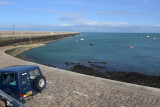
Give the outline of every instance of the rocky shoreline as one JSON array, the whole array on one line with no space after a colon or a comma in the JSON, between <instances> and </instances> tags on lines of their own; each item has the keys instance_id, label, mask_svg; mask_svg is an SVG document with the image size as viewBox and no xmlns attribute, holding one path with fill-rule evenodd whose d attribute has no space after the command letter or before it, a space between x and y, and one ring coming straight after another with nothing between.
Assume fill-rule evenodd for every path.
<instances>
[{"instance_id":1,"label":"rocky shoreline","mask_svg":"<svg viewBox=\"0 0 160 107\"><path fill-rule=\"evenodd\" d=\"M84 74L93 76L100 77L113 80L125 82L130 83L141 85L153 87L158 88L160 88L160 75L158 76L152 75L148 75L135 72L129 72L113 71L109 71L101 72L97 70L92 68L93 67L88 67L80 64L76 64L78 65L75 65L71 71Z\"/></svg>"},{"instance_id":2,"label":"rocky shoreline","mask_svg":"<svg viewBox=\"0 0 160 107\"><path fill-rule=\"evenodd\" d=\"M141 85L153 87L158 88L160 88L160 75L149 75L136 72L130 72L116 71L112 71L104 69L105 65L106 66L107 62L98 62L89 60L88 63L89 66L83 64L70 62L68 62L64 63L68 66L72 66L72 69L71 67L70 71L84 74L94 76L103 78L108 79L124 82L129 83Z\"/></svg>"},{"instance_id":3,"label":"rocky shoreline","mask_svg":"<svg viewBox=\"0 0 160 107\"><path fill-rule=\"evenodd\" d=\"M25 51L29 50L42 46L46 45L44 44L34 44L32 45L24 45L20 47L17 48L17 47L7 50L4 52L12 56L17 57L24 60L22 57L25 57L20 55L20 54ZM26 58L25 60L27 60Z\"/></svg>"},{"instance_id":4,"label":"rocky shoreline","mask_svg":"<svg viewBox=\"0 0 160 107\"><path fill-rule=\"evenodd\" d=\"M79 64L81 63L66 62L65 64L68 66L72 66L72 67L69 71L83 74L88 75L94 76L96 77L100 77L102 78L114 80L128 83L136 84L146 86L157 88L160 88L160 74L159 76L151 75L144 74L135 72L128 72L116 71L112 71L106 70L105 72L101 72L101 71L97 69L103 69L103 66L95 65L98 63L103 64L107 64L107 62L93 62L96 64L92 64L94 63L90 61L87 63L90 63L91 67L89 67L85 65ZM26 57L20 54L19 54L14 57L16 57L23 60L27 60L28 61ZM45 65L56 68L57 67L49 64L42 64Z\"/></svg>"}]
</instances>

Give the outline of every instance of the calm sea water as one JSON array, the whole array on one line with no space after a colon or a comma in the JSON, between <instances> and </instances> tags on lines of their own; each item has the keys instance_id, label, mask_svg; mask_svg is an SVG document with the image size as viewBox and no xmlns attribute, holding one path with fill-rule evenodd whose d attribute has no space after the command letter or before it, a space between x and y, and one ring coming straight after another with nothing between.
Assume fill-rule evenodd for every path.
<instances>
[{"instance_id":1,"label":"calm sea water","mask_svg":"<svg viewBox=\"0 0 160 107\"><path fill-rule=\"evenodd\" d=\"M103 68L105 69L98 69L101 71L109 70L114 71L135 72L139 72L145 74L160 75L160 34L154 34L132 33L81 33L81 35L77 36L74 38L72 37L47 44L46 46L41 47L22 53L23 55L27 57L28 60L33 61L39 63L52 65L58 67L56 68L68 69L72 69L70 68L74 66L72 65L66 65L65 62L70 62L79 63L88 66L93 67L87 62L89 61L100 62L107 62L107 64L94 63L94 64L105 67ZM91 43L95 45L90 45ZM127 48L130 47L132 48Z\"/></svg>"}]
</instances>

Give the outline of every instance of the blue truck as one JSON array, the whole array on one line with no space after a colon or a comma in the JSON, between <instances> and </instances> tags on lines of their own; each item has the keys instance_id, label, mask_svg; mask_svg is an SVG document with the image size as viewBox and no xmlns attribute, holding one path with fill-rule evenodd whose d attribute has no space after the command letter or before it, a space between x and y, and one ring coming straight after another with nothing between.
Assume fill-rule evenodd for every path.
<instances>
[{"instance_id":1,"label":"blue truck","mask_svg":"<svg viewBox=\"0 0 160 107\"><path fill-rule=\"evenodd\" d=\"M46 85L46 79L43 75L39 67L37 66L25 65L21 65L19 66L14 66L0 69L0 90L4 91L6 93L16 99L22 103L24 103L28 101L33 98L34 95L38 93L41 93L44 89ZM7 107L8 106L12 106L12 105L9 101L5 101Z\"/></svg>"}]
</instances>

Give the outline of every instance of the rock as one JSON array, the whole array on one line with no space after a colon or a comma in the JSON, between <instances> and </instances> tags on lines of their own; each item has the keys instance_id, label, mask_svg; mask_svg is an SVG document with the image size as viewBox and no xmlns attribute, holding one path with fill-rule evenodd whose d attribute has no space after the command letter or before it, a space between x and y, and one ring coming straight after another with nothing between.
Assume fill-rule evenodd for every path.
<instances>
[{"instance_id":1,"label":"rock","mask_svg":"<svg viewBox=\"0 0 160 107\"><path fill-rule=\"evenodd\" d=\"M70 62L65 62L66 65L74 65L76 63Z\"/></svg>"},{"instance_id":2,"label":"rock","mask_svg":"<svg viewBox=\"0 0 160 107\"><path fill-rule=\"evenodd\" d=\"M100 62L88 61L88 63L96 63L103 64L107 64L107 62Z\"/></svg>"},{"instance_id":3,"label":"rock","mask_svg":"<svg viewBox=\"0 0 160 107\"><path fill-rule=\"evenodd\" d=\"M65 62L66 65L69 65L69 62Z\"/></svg>"},{"instance_id":4,"label":"rock","mask_svg":"<svg viewBox=\"0 0 160 107\"><path fill-rule=\"evenodd\" d=\"M91 66L99 69L104 69L104 66L94 65L96 64L90 64Z\"/></svg>"},{"instance_id":5,"label":"rock","mask_svg":"<svg viewBox=\"0 0 160 107\"><path fill-rule=\"evenodd\" d=\"M160 88L160 76L156 76L143 74L134 72L129 72L115 71L111 71L101 72L91 67L89 67L82 65L78 64L74 66L72 70L74 72L76 72L89 75L105 78L119 81L130 83L142 85L149 86L153 87ZM93 64L91 65L95 67L95 65L94 66ZM97 67L97 64L96 66Z\"/></svg>"}]
</instances>

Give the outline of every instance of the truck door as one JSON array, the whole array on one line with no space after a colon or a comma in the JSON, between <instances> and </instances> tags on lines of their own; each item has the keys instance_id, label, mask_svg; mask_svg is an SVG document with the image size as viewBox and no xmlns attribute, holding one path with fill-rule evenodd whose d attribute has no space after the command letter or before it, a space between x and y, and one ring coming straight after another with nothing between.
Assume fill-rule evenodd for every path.
<instances>
[{"instance_id":1,"label":"truck door","mask_svg":"<svg viewBox=\"0 0 160 107\"><path fill-rule=\"evenodd\" d=\"M23 97L27 97L32 94L31 85L29 77L29 75L26 71L25 73L20 74L20 79L21 89Z\"/></svg>"}]
</instances>

